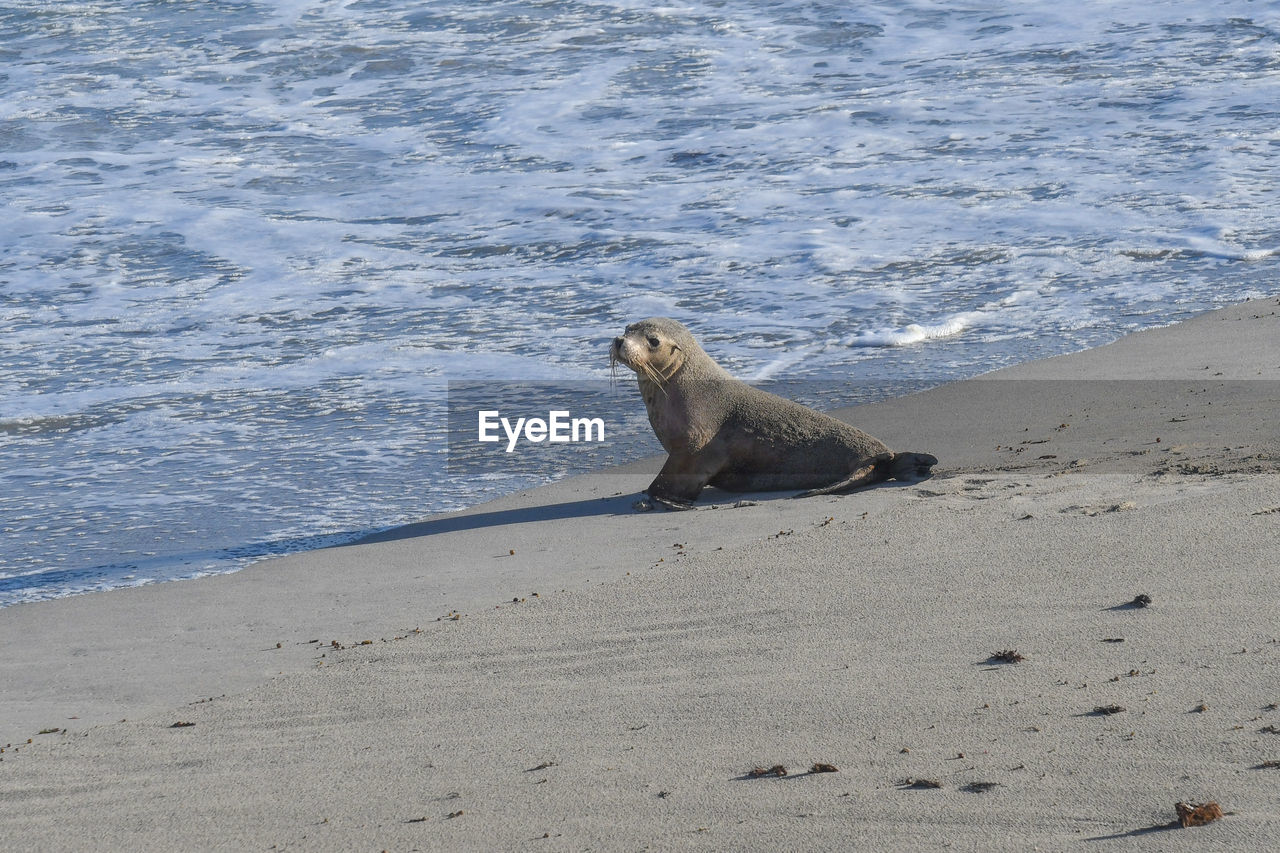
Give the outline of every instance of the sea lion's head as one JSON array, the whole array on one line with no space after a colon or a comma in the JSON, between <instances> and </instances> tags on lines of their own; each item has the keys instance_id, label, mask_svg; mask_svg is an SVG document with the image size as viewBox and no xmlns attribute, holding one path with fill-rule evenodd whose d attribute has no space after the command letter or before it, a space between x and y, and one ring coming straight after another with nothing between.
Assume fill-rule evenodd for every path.
<instances>
[{"instance_id":1,"label":"sea lion's head","mask_svg":"<svg viewBox=\"0 0 1280 853\"><path fill-rule=\"evenodd\" d=\"M667 318L650 318L627 326L623 335L613 340L610 356L611 366L621 363L636 372L642 383L647 380L660 387L665 386L685 365L690 356L703 353L689 330L680 322Z\"/></svg>"}]
</instances>

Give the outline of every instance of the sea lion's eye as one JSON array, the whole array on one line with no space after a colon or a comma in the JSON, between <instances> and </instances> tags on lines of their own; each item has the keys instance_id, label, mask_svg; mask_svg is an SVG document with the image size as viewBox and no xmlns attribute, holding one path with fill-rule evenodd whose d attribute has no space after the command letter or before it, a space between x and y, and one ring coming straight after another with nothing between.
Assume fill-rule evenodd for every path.
<instances>
[{"instance_id":1,"label":"sea lion's eye","mask_svg":"<svg viewBox=\"0 0 1280 853\"><path fill-rule=\"evenodd\" d=\"M648 336L647 340L651 348L655 348L658 347L660 342L658 338L652 336Z\"/></svg>"}]
</instances>

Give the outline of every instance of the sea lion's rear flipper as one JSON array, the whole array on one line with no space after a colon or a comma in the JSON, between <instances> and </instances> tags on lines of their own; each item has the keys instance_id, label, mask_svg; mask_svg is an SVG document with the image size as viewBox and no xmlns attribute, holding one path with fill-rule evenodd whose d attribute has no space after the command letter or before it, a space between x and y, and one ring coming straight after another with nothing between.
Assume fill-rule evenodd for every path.
<instances>
[{"instance_id":1,"label":"sea lion's rear flipper","mask_svg":"<svg viewBox=\"0 0 1280 853\"><path fill-rule=\"evenodd\" d=\"M852 471L844 478L830 485L806 491L794 496L798 498L846 492L882 481L887 478L887 474L894 455L887 452L875 456L865 464Z\"/></svg>"},{"instance_id":2,"label":"sea lion's rear flipper","mask_svg":"<svg viewBox=\"0 0 1280 853\"><path fill-rule=\"evenodd\" d=\"M902 480L914 480L925 479L931 476L931 468L939 462L932 454L911 452L894 453L890 464L889 479Z\"/></svg>"}]
</instances>

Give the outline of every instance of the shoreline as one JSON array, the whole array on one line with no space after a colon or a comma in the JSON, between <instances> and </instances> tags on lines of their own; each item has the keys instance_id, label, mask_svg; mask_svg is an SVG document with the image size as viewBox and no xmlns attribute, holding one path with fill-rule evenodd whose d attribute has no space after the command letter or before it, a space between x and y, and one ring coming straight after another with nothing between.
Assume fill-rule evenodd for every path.
<instances>
[{"instance_id":1,"label":"shoreline","mask_svg":"<svg viewBox=\"0 0 1280 853\"><path fill-rule=\"evenodd\" d=\"M74 588L47 592L37 586L34 594L0 600L0 612L9 607L106 592L133 587L193 580L223 574L233 574L256 564L321 549L357 544L393 530L420 523L420 519L466 511L480 504L455 505L425 511L425 515L388 524L357 523L340 530L258 537L231 544L221 540L177 553L152 554L131 552L117 562L88 563L49 572L81 578ZM895 386L888 397L877 394L858 396L880 403L940 387L1012 370L1024 364L1071 355L1111 344L1114 340L1085 349L1038 357L975 374L962 373L957 377L936 377L926 382L905 378L859 377L858 383ZM832 404L820 399L800 399L804 403L829 413L850 413L871 403ZM528 484L485 496L480 503L488 503L513 494L529 492L549 484ZM777 378L771 374L766 380L744 380L785 396L793 395L784 379L780 388L770 387ZM568 474L563 479L598 474L631 467L638 463L615 464L607 461L607 469L584 471ZM1127 332L1125 336L1175 325L1200 315L1194 315ZM94 579L99 572L112 573L120 568L131 574L114 582ZM837 381L833 379L798 380L801 384ZM230 561L236 568L216 567L216 563ZM640 462L661 460L661 452ZM623 381L629 391L635 383ZM145 576L140 580L132 578L136 573ZM873 347L890 351L895 347ZM1211 313L1222 306L1201 312ZM529 380L535 384L549 380ZM651 469L655 474L660 462Z\"/></svg>"},{"instance_id":2,"label":"shoreline","mask_svg":"<svg viewBox=\"0 0 1280 853\"><path fill-rule=\"evenodd\" d=\"M270 841L314 848L523 846L544 833L578 845L649 844L731 849L756 842L832 844L856 827L877 850L978 840L994 826L1016 845L1063 846L1083 836L1151 849L1168 844L1224 849L1280 833L1280 810L1265 796L1266 726L1280 727L1280 712L1265 711L1280 665L1267 586L1277 558L1273 514L1280 511L1280 383L1280 299L1245 302L1078 353L1027 363L896 399L837 412L892 445L932 451L941 461L932 480L798 502L757 495L757 505L731 509L742 496L708 491L696 513L631 512L649 473L587 474L374 535L360 543L264 561L235 573L12 606L0 611L2 743L0 789L30 798L4 821L9 834L63 850L92 823L104 848L130 843L146 849ZM1159 815L1200 792L1236 813L1186 839L1154 830ZM842 771L784 781L739 779L757 763L783 762L797 771L828 760ZM165 785L184 814L146 824L144 787ZM112 762L132 768L91 792L78 783ZM1006 667L986 661L994 651L1018 648L1027 661ZM377 795L361 800L335 774L348 773ZM910 778L941 782L938 794L892 784ZM1153 595L1152 608L1125 608L1138 592ZM1114 705L1126 711L1096 718L1092 709ZM411 797L394 782L416 779Z\"/></svg>"},{"instance_id":3,"label":"shoreline","mask_svg":"<svg viewBox=\"0 0 1280 853\"><path fill-rule=\"evenodd\" d=\"M302 523L246 535L239 544L222 537L200 537L188 547L156 551L132 541L120 551L94 549L101 558L67 562L45 560L27 565L34 574L17 574L6 581L13 585L0 599L0 608L131 587L190 580L206 576L238 572L257 563L322 548L355 543L387 530L417 523L423 518L455 512L508 495L539 488L543 483L535 476L522 485L506 484L466 503L446 500L438 507L419 507L418 512L393 514L397 521L389 524L364 515L337 528L316 530ZM962 369L957 373L946 370L921 378L917 373L905 377L879 371L868 376L855 372L859 404L844 396L808 395L794 389L841 382L838 374L793 380L757 365L755 370L742 373L739 378L785 396L791 396L822 411L851 411L859 405L907 396L931 388L984 376ZM1171 306L1154 325L1122 332L1126 335L1173 325L1198 316L1187 311L1211 311L1217 308L1189 308L1184 305L1176 312ZM563 478L599 473L603 466L612 468L624 453L617 453L612 460L576 465ZM988 370L994 372L1057 356L1024 352L1021 361ZM645 422L641 425L650 443L626 451L660 453ZM132 520L126 515L101 523L115 529ZM14 566L22 562L23 547L9 555ZM62 524L56 542L75 532ZM892 353L896 347L871 347L883 353ZM46 585L40 578L58 577L58 582ZM633 392L634 382L624 382L626 392ZM863 366L857 362L844 367L859 369ZM1143 323L1153 319L1145 314L1139 318ZM1109 329L1109 334L1122 334L1121 329ZM864 393L867 387L877 388L873 394ZM1085 346L1085 341L1073 341L1073 346ZM639 410L639 422L644 422L643 408ZM1085 351L1073 349L1058 356ZM556 381L536 379L531 384ZM23 585L35 578L35 586ZM1107 345L1094 343L1089 348Z\"/></svg>"}]
</instances>

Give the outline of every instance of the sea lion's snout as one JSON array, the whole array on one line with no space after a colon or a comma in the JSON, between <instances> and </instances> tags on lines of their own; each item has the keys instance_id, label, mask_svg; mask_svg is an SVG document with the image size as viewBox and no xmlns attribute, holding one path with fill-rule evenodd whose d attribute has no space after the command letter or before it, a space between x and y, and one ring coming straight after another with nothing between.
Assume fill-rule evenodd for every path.
<instances>
[{"instance_id":1,"label":"sea lion's snout","mask_svg":"<svg viewBox=\"0 0 1280 853\"><path fill-rule=\"evenodd\" d=\"M613 338L610 348L610 362L612 366L620 363L629 368L634 369L631 363L625 353L626 340L623 336Z\"/></svg>"}]
</instances>

